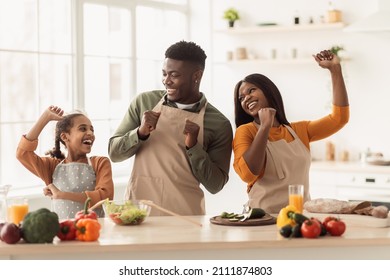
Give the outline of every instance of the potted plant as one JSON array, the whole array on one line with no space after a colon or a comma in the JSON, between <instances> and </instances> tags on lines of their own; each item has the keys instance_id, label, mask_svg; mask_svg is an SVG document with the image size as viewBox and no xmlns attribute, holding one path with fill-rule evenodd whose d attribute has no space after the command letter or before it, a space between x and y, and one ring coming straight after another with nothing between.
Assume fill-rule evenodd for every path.
<instances>
[{"instance_id":1,"label":"potted plant","mask_svg":"<svg viewBox=\"0 0 390 280\"><path fill-rule=\"evenodd\" d=\"M341 59L345 59L346 58L346 54L345 49L343 46L339 45L333 45L330 49L330 51L336 55Z\"/></svg>"},{"instance_id":2,"label":"potted plant","mask_svg":"<svg viewBox=\"0 0 390 280\"><path fill-rule=\"evenodd\" d=\"M234 27L234 24L236 20L240 19L239 15L237 10L233 8L228 8L230 9L225 10L223 17L224 19L228 20L229 26L230 27Z\"/></svg>"},{"instance_id":3,"label":"potted plant","mask_svg":"<svg viewBox=\"0 0 390 280\"><path fill-rule=\"evenodd\" d=\"M333 45L330 49L331 52L336 55L339 55L339 52L344 50L343 46L337 45Z\"/></svg>"}]
</instances>

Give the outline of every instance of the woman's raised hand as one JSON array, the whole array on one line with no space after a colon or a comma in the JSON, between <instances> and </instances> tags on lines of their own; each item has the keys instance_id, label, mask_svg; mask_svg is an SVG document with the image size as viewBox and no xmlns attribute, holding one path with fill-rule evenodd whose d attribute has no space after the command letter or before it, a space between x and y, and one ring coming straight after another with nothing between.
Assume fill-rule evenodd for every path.
<instances>
[{"instance_id":1,"label":"woman's raised hand","mask_svg":"<svg viewBox=\"0 0 390 280\"><path fill-rule=\"evenodd\" d=\"M334 54L329 50L324 50L312 56L314 57L314 58L321 68L330 69L335 65L339 65L340 64L340 60L338 56Z\"/></svg>"}]
</instances>

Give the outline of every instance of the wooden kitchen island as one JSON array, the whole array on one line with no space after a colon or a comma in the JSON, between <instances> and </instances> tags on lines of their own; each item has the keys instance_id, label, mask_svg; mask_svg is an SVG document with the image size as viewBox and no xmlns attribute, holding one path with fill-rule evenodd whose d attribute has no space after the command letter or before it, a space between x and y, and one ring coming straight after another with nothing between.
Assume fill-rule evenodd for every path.
<instances>
[{"instance_id":1,"label":"wooden kitchen island","mask_svg":"<svg viewBox=\"0 0 390 280\"><path fill-rule=\"evenodd\" d=\"M0 241L0 259L48 259L52 260L61 259L135 259L139 260L156 259L204 260L213 259L223 260L248 259L266 259L270 260L289 259L385 259L390 259L390 227L379 228L348 226L345 234L341 237L326 236L315 239L286 239L279 236L276 225L258 226L226 226L214 225L209 222L210 216L195 216L191 218L200 222L204 226L200 227L176 217L168 216L164 217L150 217L140 226L117 226L107 219L99 219L102 226L101 235L98 242L60 241L56 238L53 244L27 244L22 241L17 244L10 245Z\"/></svg>"}]
</instances>

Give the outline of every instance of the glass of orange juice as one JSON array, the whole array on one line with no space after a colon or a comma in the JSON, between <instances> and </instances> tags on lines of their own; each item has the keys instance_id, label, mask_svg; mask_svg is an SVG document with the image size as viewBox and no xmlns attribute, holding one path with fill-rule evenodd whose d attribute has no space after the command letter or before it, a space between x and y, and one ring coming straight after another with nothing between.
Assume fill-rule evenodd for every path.
<instances>
[{"instance_id":1,"label":"glass of orange juice","mask_svg":"<svg viewBox=\"0 0 390 280\"><path fill-rule=\"evenodd\" d=\"M21 197L14 197L16 198L11 198L7 200L7 214L8 222L12 222L17 225L19 225L23 220L25 216L28 212L29 211L28 202L27 198Z\"/></svg>"},{"instance_id":2,"label":"glass of orange juice","mask_svg":"<svg viewBox=\"0 0 390 280\"><path fill-rule=\"evenodd\" d=\"M291 186L290 184L288 188L289 192L289 205L292 205L296 207L298 213L302 213L303 211L303 207L304 189L304 185L300 184L292 184Z\"/></svg>"}]
</instances>

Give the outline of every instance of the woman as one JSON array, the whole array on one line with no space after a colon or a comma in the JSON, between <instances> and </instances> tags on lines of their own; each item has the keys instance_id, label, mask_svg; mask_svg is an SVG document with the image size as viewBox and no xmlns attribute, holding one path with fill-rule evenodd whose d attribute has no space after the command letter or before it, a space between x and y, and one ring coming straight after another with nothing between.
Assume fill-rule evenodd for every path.
<instances>
[{"instance_id":1,"label":"woman","mask_svg":"<svg viewBox=\"0 0 390 280\"><path fill-rule=\"evenodd\" d=\"M310 199L309 192L309 171L311 158L310 153L310 142L326 138L341 129L349 121L349 103L339 58L327 49L313 56L319 66L330 71L333 90L333 105L331 114L315 121L304 121L289 123L285 115L282 97L277 87L270 79L260 74L252 74L237 83L234 91L236 131L233 142L234 162L233 166L236 172L247 184L247 190L249 198L248 206L260 208L269 213L277 213L288 204L288 184L305 184L305 201Z\"/></svg>"}]
</instances>

